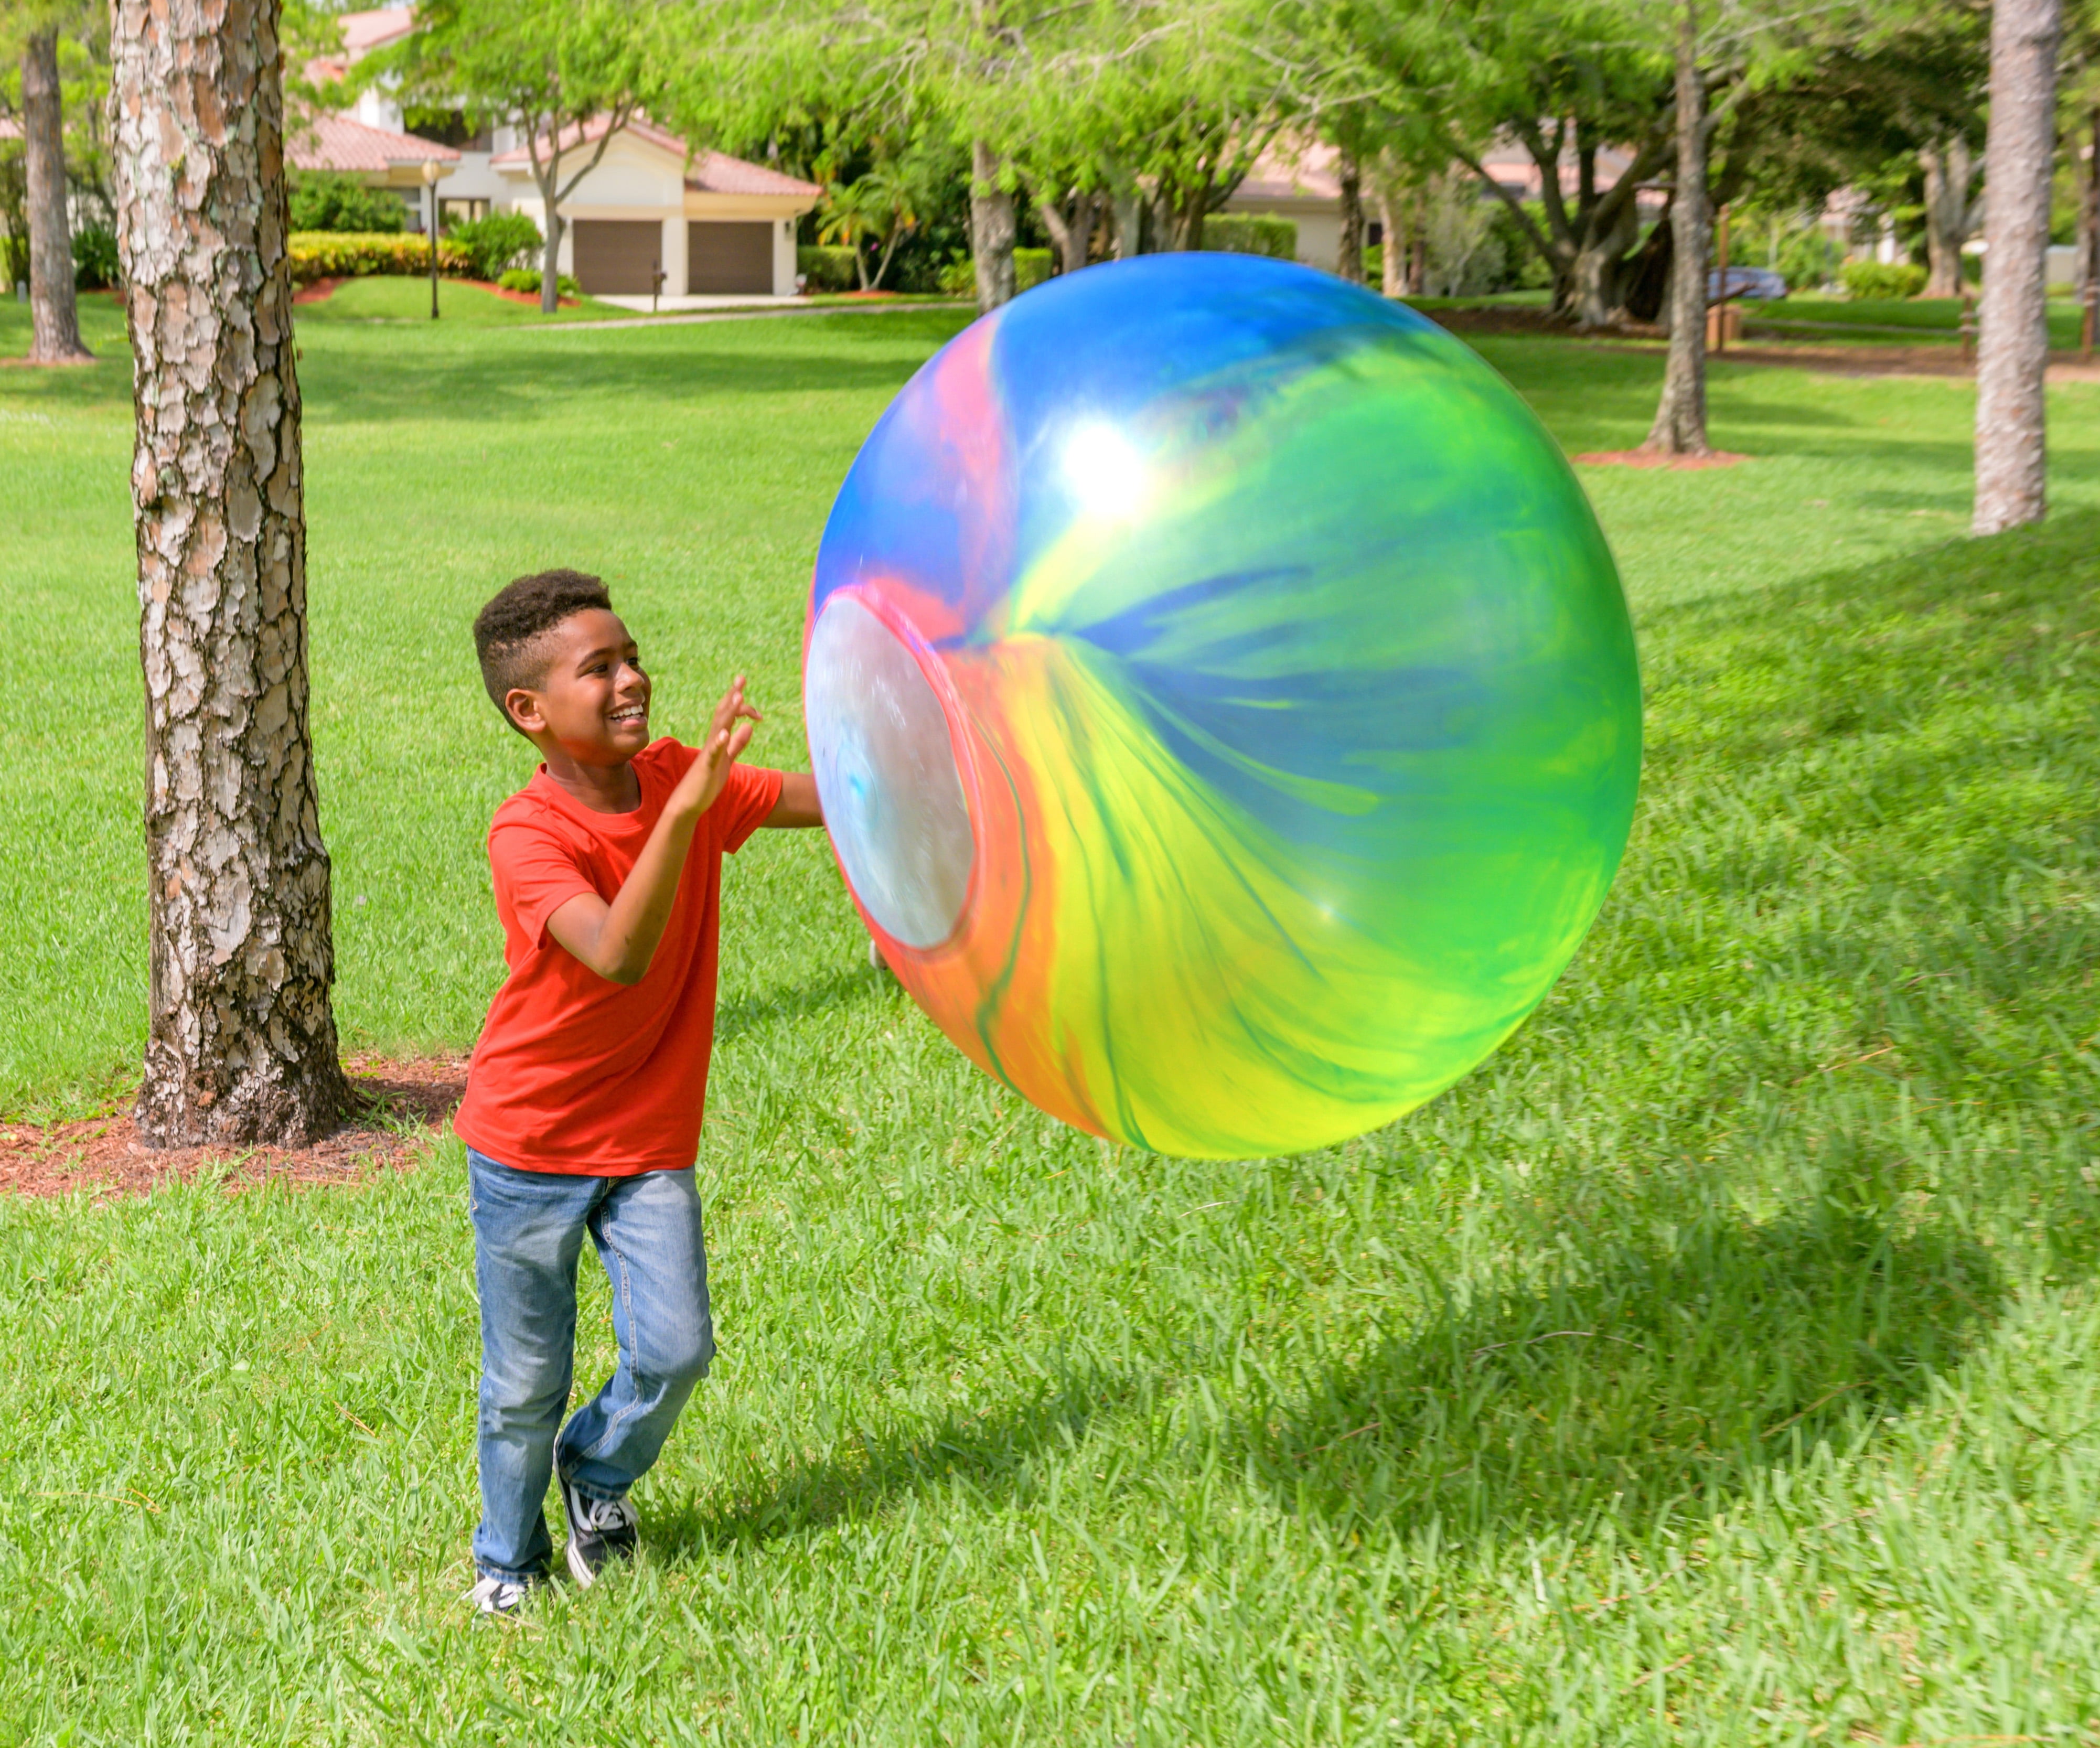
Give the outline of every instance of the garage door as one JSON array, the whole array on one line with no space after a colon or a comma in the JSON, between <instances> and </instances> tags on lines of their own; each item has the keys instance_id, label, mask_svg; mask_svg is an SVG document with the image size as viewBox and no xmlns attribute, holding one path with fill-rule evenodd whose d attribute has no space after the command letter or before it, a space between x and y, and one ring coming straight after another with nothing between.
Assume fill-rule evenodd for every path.
<instances>
[{"instance_id":1,"label":"garage door","mask_svg":"<svg viewBox=\"0 0 2100 1748\"><path fill-rule=\"evenodd\" d=\"M654 276L661 248L662 227L657 221L575 220L572 250L576 276L584 292L593 294L649 294L654 289Z\"/></svg>"},{"instance_id":2,"label":"garage door","mask_svg":"<svg viewBox=\"0 0 2100 1748\"><path fill-rule=\"evenodd\" d=\"M773 290L773 226L770 222L742 223L689 220L687 290L692 294L771 294Z\"/></svg>"}]
</instances>

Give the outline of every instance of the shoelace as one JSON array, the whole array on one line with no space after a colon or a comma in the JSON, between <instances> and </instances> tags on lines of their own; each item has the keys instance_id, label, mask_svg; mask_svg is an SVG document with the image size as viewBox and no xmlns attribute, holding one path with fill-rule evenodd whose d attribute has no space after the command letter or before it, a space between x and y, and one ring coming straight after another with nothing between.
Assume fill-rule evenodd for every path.
<instances>
[{"instance_id":1,"label":"shoelace","mask_svg":"<svg viewBox=\"0 0 2100 1748\"><path fill-rule=\"evenodd\" d=\"M600 1532L631 1530L636 1527L637 1519L633 1510L625 1499L597 1499L585 1496L585 1520L589 1527Z\"/></svg>"}]
</instances>

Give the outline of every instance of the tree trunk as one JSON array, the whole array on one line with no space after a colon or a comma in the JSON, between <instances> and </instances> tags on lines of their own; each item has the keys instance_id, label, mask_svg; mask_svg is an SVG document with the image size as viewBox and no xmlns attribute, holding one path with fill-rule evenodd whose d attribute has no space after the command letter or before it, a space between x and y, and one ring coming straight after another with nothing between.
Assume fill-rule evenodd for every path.
<instances>
[{"instance_id":1,"label":"tree trunk","mask_svg":"<svg viewBox=\"0 0 2100 1748\"><path fill-rule=\"evenodd\" d=\"M115 0L111 102L121 260L135 364L134 495L145 695L151 1014L138 1124L152 1145L301 1144L332 1128L349 1106L328 991L333 979L329 863L320 832L309 731L300 410L287 253L279 0Z\"/></svg>"},{"instance_id":2,"label":"tree trunk","mask_svg":"<svg viewBox=\"0 0 2100 1748\"><path fill-rule=\"evenodd\" d=\"M1143 192L1134 183L1118 188L1113 197L1114 250L1117 260L1133 258L1142 252L1143 241L1142 229L1146 203Z\"/></svg>"},{"instance_id":3,"label":"tree trunk","mask_svg":"<svg viewBox=\"0 0 2100 1748\"><path fill-rule=\"evenodd\" d=\"M2076 238L2076 289L2081 305L2092 300L2096 288L2100 288L2100 106L2094 106L2085 117L2085 141L2074 143L2071 160L2083 169L2078 184L2079 193Z\"/></svg>"},{"instance_id":4,"label":"tree trunk","mask_svg":"<svg viewBox=\"0 0 2100 1748\"><path fill-rule=\"evenodd\" d=\"M1957 135L1921 149L1919 154L1923 178L1929 276L1922 296L1951 298L1961 295L1961 249L1970 236L1974 222L1970 199L1976 166L1967 142Z\"/></svg>"},{"instance_id":5,"label":"tree trunk","mask_svg":"<svg viewBox=\"0 0 2100 1748\"><path fill-rule=\"evenodd\" d=\"M1340 220L1336 271L1343 280L1360 285L1365 282L1364 254L1365 218L1361 196L1361 169L1357 157L1345 150L1339 154L1337 163Z\"/></svg>"},{"instance_id":6,"label":"tree trunk","mask_svg":"<svg viewBox=\"0 0 2100 1748\"><path fill-rule=\"evenodd\" d=\"M1381 226L1381 291L1388 299L1402 297L1405 288L1405 263L1408 245L1398 221L1399 211L1389 188L1381 184L1376 194Z\"/></svg>"},{"instance_id":7,"label":"tree trunk","mask_svg":"<svg viewBox=\"0 0 2100 1748\"><path fill-rule=\"evenodd\" d=\"M1705 89L1697 60L1697 23L1694 0L1685 0L1678 34L1675 77L1677 165L1670 211L1674 247L1670 294L1670 333L1665 382L1658 408L1643 448L1669 455L1703 456L1711 452L1706 431L1705 323L1709 233Z\"/></svg>"},{"instance_id":8,"label":"tree trunk","mask_svg":"<svg viewBox=\"0 0 2100 1748\"><path fill-rule=\"evenodd\" d=\"M22 60L23 108L33 333L29 362L42 365L90 361L93 356L81 341L77 324L63 142L63 118L55 30L29 36Z\"/></svg>"},{"instance_id":9,"label":"tree trunk","mask_svg":"<svg viewBox=\"0 0 2100 1748\"><path fill-rule=\"evenodd\" d=\"M548 177L541 189L547 219L545 235L541 285L540 289L541 314L550 316L558 313L559 294L558 254L564 222L556 211L555 188L556 179L552 166Z\"/></svg>"},{"instance_id":10,"label":"tree trunk","mask_svg":"<svg viewBox=\"0 0 2100 1748\"><path fill-rule=\"evenodd\" d=\"M1972 531L1979 536L2041 519L2045 511L2046 258L2055 142L2056 55L2061 26L2061 0L1996 0L1992 13L1991 68L1986 158L1986 245L1977 380L1975 497Z\"/></svg>"},{"instance_id":11,"label":"tree trunk","mask_svg":"<svg viewBox=\"0 0 2100 1748\"><path fill-rule=\"evenodd\" d=\"M970 191L970 230L978 309L984 314L1011 301L1016 294L1014 250L1017 232L1015 206L1012 194L1000 188L996 179L1001 166L999 158L986 140L973 142L973 174Z\"/></svg>"},{"instance_id":12,"label":"tree trunk","mask_svg":"<svg viewBox=\"0 0 2100 1748\"><path fill-rule=\"evenodd\" d=\"M1612 326L1623 316L1627 256L1639 235L1638 209L1627 201L1608 230L1575 248L1566 273L1564 293L1555 298L1582 330ZM1701 205L1705 205L1702 184Z\"/></svg>"}]
</instances>

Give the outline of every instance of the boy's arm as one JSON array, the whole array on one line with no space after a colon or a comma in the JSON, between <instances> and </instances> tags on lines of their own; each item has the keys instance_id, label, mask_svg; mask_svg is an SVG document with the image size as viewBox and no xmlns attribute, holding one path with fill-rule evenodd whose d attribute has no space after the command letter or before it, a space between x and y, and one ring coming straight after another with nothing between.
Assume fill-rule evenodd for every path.
<instances>
[{"instance_id":1,"label":"boy's arm","mask_svg":"<svg viewBox=\"0 0 2100 1748\"><path fill-rule=\"evenodd\" d=\"M813 775L807 773L783 772L781 793L774 807L760 823L762 827L781 828L820 827L823 823L821 805Z\"/></svg>"},{"instance_id":2,"label":"boy's arm","mask_svg":"<svg viewBox=\"0 0 2100 1748\"><path fill-rule=\"evenodd\" d=\"M695 827L722 790L730 766L748 743L758 713L743 700L743 678L739 675L716 710L707 740L674 790L629 875L610 904L595 893L580 894L566 901L549 916L545 927L555 941L592 971L615 983L633 985L646 974L669 918Z\"/></svg>"}]
</instances>

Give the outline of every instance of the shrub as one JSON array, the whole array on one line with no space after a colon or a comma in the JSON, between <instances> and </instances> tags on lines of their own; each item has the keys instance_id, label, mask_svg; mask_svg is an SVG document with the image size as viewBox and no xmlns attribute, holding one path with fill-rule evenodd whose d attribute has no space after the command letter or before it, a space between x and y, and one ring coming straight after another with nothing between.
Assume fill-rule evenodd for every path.
<instances>
[{"instance_id":1,"label":"shrub","mask_svg":"<svg viewBox=\"0 0 2100 1748\"><path fill-rule=\"evenodd\" d=\"M77 289L95 289L117 285L120 279L120 265L116 238L111 231L100 226L87 226L75 232L71 239Z\"/></svg>"},{"instance_id":2,"label":"shrub","mask_svg":"<svg viewBox=\"0 0 2100 1748\"><path fill-rule=\"evenodd\" d=\"M859 283L856 265L856 249L847 245L804 245L797 249L797 271L804 278L805 289L811 293L837 293L858 289Z\"/></svg>"},{"instance_id":3,"label":"shrub","mask_svg":"<svg viewBox=\"0 0 2100 1748\"><path fill-rule=\"evenodd\" d=\"M493 281L510 268L527 263L545 245L541 232L530 216L510 212L458 223L446 234L446 240L469 257L474 277Z\"/></svg>"},{"instance_id":4,"label":"shrub","mask_svg":"<svg viewBox=\"0 0 2100 1748\"><path fill-rule=\"evenodd\" d=\"M1042 284L1051 276L1053 257L1050 249L1016 248L1013 251L1016 294L1030 289Z\"/></svg>"},{"instance_id":5,"label":"shrub","mask_svg":"<svg viewBox=\"0 0 2100 1748\"><path fill-rule=\"evenodd\" d=\"M941 271L938 278L938 289L950 298L973 298L976 294L975 267L973 258L968 254L954 257Z\"/></svg>"},{"instance_id":6,"label":"shrub","mask_svg":"<svg viewBox=\"0 0 2100 1748\"><path fill-rule=\"evenodd\" d=\"M1913 298L1921 291L1928 277L1925 267L1908 263L1883 263L1867 260L1846 263L1839 271L1839 279L1850 297L1859 299L1892 299Z\"/></svg>"},{"instance_id":7,"label":"shrub","mask_svg":"<svg viewBox=\"0 0 2100 1748\"><path fill-rule=\"evenodd\" d=\"M421 236L401 234L293 233L287 245L293 282L302 285L320 279L421 275L429 271L429 243ZM470 258L449 239L441 239L439 245L439 272L461 277L473 272Z\"/></svg>"},{"instance_id":8,"label":"shrub","mask_svg":"<svg viewBox=\"0 0 2100 1748\"><path fill-rule=\"evenodd\" d=\"M540 268L531 267L514 269L504 272L496 281L501 289L507 291L537 294L541 289L543 275ZM577 298L580 296L580 285L571 276L558 275L557 287L558 297Z\"/></svg>"},{"instance_id":9,"label":"shrub","mask_svg":"<svg viewBox=\"0 0 2100 1748\"><path fill-rule=\"evenodd\" d=\"M353 175L338 172L295 172L290 179L289 202L292 231L365 235L401 232L407 212L399 193L368 187Z\"/></svg>"},{"instance_id":10,"label":"shrub","mask_svg":"<svg viewBox=\"0 0 2100 1748\"><path fill-rule=\"evenodd\" d=\"M1271 215L1247 214L1220 214L1207 216L1202 225L1202 245L1205 250L1257 254L1287 261L1297 258L1297 227L1294 220Z\"/></svg>"}]
</instances>

